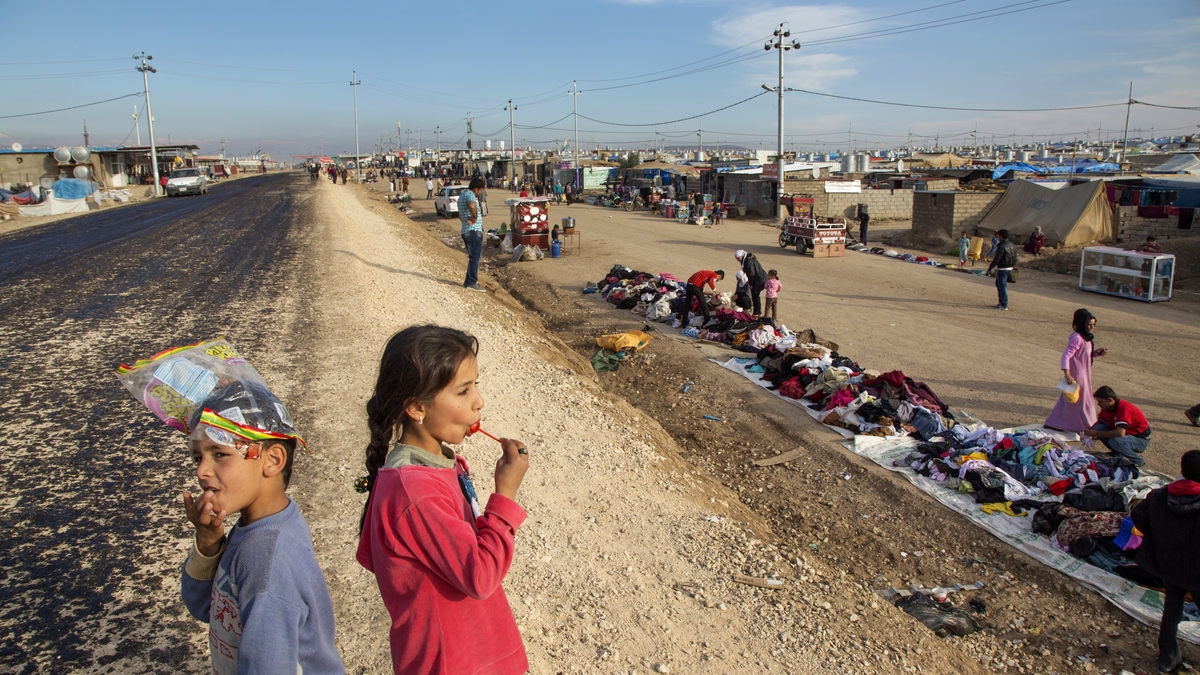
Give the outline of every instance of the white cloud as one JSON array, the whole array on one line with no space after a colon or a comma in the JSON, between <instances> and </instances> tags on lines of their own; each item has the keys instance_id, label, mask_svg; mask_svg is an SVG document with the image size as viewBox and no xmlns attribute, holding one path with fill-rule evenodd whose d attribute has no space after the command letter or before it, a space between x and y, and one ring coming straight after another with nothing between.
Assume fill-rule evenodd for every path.
<instances>
[{"instance_id":1,"label":"white cloud","mask_svg":"<svg viewBox=\"0 0 1200 675\"><path fill-rule=\"evenodd\" d=\"M731 46L737 46L770 36L780 22L787 22L792 33L791 38L803 42L807 39L824 39L846 34L854 27L839 28L828 30L815 30L862 20L865 16L857 9L843 5L798 5L770 7L733 14L713 22L717 42Z\"/></svg>"},{"instance_id":2,"label":"white cloud","mask_svg":"<svg viewBox=\"0 0 1200 675\"><path fill-rule=\"evenodd\" d=\"M852 27L815 30L860 21L864 16L858 9L841 5L808 5L764 8L729 16L713 22L716 42L730 46L740 46L769 36L781 22L786 22L792 34L789 40L800 40L801 50L785 52L785 66L786 86L819 89L858 74L850 57L831 51L816 51L802 46L807 37L824 39L853 31ZM777 79L776 58L773 53L770 58L754 59L755 69L746 76L756 86L764 82L772 86Z\"/></svg>"}]
</instances>

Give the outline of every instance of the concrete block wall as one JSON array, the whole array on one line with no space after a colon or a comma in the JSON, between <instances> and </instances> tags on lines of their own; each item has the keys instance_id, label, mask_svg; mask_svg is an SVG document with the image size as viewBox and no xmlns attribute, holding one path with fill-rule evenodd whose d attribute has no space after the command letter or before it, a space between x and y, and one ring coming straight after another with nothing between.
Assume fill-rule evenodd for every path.
<instances>
[{"instance_id":1,"label":"concrete block wall","mask_svg":"<svg viewBox=\"0 0 1200 675\"><path fill-rule=\"evenodd\" d=\"M939 232L951 238L957 238L963 230L971 232L991 209L1003 194L998 193L918 192L913 195L912 229L919 231Z\"/></svg>"},{"instance_id":2,"label":"concrete block wall","mask_svg":"<svg viewBox=\"0 0 1200 675\"><path fill-rule=\"evenodd\" d=\"M864 190L860 193L827 193L823 195L825 198L824 211L818 198L816 205L818 215L837 217L857 218L857 204L863 203L868 205L868 211L872 220L889 219L908 219L913 217L913 191L902 189L893 190L884 189L880 190Z\"/></svg>"},{"instance_id":3,"label":"concrete block wall","mask_svg":"<svg viewBox=\"0 0 1200 675\"><path fill-rule=\"evenodd\" d=\"M1131 206L1121 206L1117 208L1116 227L1116 243L1135 245L1144 241L1147 236L1154 236L1160 243L1165 241L1200 235L1200 218L1194 218L1191 229L1178 229L1179 215L1173 215L1156 219L1137 216L1137 207Z\"/></svg>"}]
</instances>

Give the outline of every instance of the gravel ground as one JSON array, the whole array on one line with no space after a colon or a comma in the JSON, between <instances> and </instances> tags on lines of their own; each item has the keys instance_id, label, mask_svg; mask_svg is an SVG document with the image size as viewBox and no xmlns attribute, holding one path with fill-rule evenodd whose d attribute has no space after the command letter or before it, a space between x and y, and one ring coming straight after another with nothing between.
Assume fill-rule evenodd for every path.
<instances>
[{"instance_id":1,"label":"gravel ground","mask_svg":"<svg viewBox=\"0 0 1200 675\"><path fill-rule=\"evenodd\" d=\"M479 337L485 424L493 432L522 438L531 448L531 469L518 497L531 516L517 536L517 558L505 584L536 673L919 672L935 673L1116 671L1119 657L1144 661L1149 632L1067 582L1038 578L1040 568L974 531L947 537L954 520L885 473L832 451L816 431L793 428L781 408L751 400L688 344L664 338L614 377L597 378L581 354L586 333L630 322L534 278L501 275L515 294L555 319L548 326L490 278L486 295L460 288L466 258L440 241L441 225L403 217L365 187L316 183L294 174L244 182L178 205L180 218L119 232L46 259L36 245L25 248L30 265L4 258L18 234L0 239L3 383L11 404L0 410L0 430L7 438L0 469L8 525L0 545L5 581L0 584L0 669L18 672L173 672L206 670L205 627L189 619L178 597L178 571L189 539L177 494L195 483L181 443L124 394L110 374L115 365L167 346L224 334L251 360L287 403L315 452L298 457L291 492L310 524L336 609L339 645L350 673L390 673L386 614L373 579L353 558L363 497L353 491L367 437L364 410L383 343L395 330L422 321L468 329ZM942 641L871 591L881 585L953 583L984 579L989 631L961 640ZM479 491L487 493L497 448L480 436L459 448L475 468ZM703 396L731 407L726 423L710 426L697 421ZM790 464L761 469L746 462L801 445L806 454ZM779 591L735 582L737 576L781 579ZM37 236L67 238L83 219ZM678 394L680 377L696 380L691 399Z\"/></svg>"}]
</instances>

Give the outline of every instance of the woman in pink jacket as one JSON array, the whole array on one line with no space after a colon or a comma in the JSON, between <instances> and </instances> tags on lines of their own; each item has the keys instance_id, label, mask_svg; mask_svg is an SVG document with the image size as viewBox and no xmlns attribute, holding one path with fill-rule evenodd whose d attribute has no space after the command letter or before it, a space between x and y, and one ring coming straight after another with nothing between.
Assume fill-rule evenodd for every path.
<instances>
[{"instance_id":1,"label":"woman in pink jacket","mask_svg":"<svg viewBox=\"0 0 1200 675\"><path fill-rule=\"evenodd\" d=\"M479 421L484 402L477 388L477 339L461 331L431 325L410 327L394 335L385 348L374 394L367 404L371 441L366 451L367 476L356 483L358 490L370 492L363 516L357 560L374 574L392 620L390 642L395 673L480 674L510 675L527 672L528 664L521 636L501 584L513 560L515 533L527 515L514 498L528 466L527 450L522 442L500 438L503 454L495 468L495 491L481 511L465 460L445 446L459 444Z\"/></svg>"},{"instance_id":2,"label":"woman in pink jacket","mask_svg":"<svg viewBox=\"0 0 1200 675\"><path fill-rule=\"evenodd\" d=\"M1068 403L1065 396L1060 396L1044 426L1059 430L1076 432L1092 428L1097 420L1091 377L1091 368L1094 358L1104 356L1108 351L1103 348L1095 348L1093 344L1093 331L1097 319L1086 309L1081 308L1074 313L1072 324L1074 330L1060 359L1060 367L1067 384L1079 384L1079 397L1076 403Z\"/></svg>"}]
</instances>

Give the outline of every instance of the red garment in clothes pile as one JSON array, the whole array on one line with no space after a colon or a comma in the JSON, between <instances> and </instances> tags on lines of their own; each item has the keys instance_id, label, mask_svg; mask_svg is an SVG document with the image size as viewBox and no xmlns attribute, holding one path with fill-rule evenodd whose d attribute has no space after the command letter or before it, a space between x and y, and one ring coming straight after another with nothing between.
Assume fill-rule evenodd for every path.
<instances>
[{"instance_id":1,"label":"red garment in clothes pile","mask_svg":"<svg viewBox=\"0 0 1200 675\"><path fill-rule=\"evenodd\" d=\"M849 389L842 389L835 392L830 398L828 403L824 409L830 410L836 407L844 406L853 401L856 397L856 393Z\"/></svg>"},{"instance_id":2,"label":"red garment in clothes pile","mask_svg":"<svg viewBox=\"0 0 1200 675\"><path fill-rule=\"evenodd\" d=\"M778 392L784 396L795 399L800 399L804 396L805 388L799 377L792 377L782 383Z\"/></svg>"},{"instance_id":3,"label":"red garment in clothes pile","mask_svg":"<svg viewBox=\"0 0 1200 675\"><path fill-rule=\"evenodd\" d=\"M757 322L757 317L743 311L732 310L724 308L716 309L716 317L719 322L723 322L729 320L751 322Z\"/></svg>"},{"instance_id":4,"label":"red garment in clothes pile","mask_svg":"<svg viewBox=\"0 0 1200 675\"><path fill-rule=\"evenodd\" d=\"M898 370L885 373L876 378L864 381L862 386L879 390L881 398L901 398L915 405L921 406L940 414L949 409L925 383L916 382ZM895 396L884 396L887 387L891 387Z\"/></svg>"}]
</instances>

